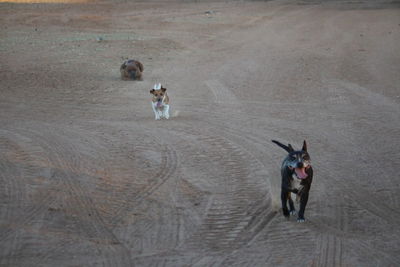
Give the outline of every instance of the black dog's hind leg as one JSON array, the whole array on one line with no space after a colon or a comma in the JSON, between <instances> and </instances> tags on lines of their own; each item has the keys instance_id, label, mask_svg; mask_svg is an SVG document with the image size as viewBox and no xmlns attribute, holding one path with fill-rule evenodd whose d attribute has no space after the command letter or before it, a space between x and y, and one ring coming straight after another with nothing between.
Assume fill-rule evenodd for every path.
<instances>
[{"instance_id":1,"label":"black dog's hind leg","mask_svg":"<svg viewBox=\"0 0 400 267\"><path fill-rule=\"evenodd\" d=\"M297 221L300 222L304 222L305 220L304 216L305 208L307 204L309 195L308 192L304 192L301 196L300 201L300 207Z\"/></svg>"},{"instance_id":2,"label":"black dog's hind leg","mask_svg":"<svg viewBox=\"0 0 400 267\"><path fill-rule=\"evenodd\" d=\"M290 214L289 211L287 207L287 203L288 197L290 193L290 192L283 190L281 192L281 196L282 208L283 214L285 217L289 217Z\"/></svg>"}]
</instances>

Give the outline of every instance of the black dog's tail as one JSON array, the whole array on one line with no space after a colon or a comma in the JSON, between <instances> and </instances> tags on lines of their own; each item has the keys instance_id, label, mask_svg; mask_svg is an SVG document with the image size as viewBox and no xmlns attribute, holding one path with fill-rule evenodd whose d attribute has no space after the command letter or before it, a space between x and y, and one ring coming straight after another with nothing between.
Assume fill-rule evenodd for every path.
<instances>
[{"instance_id":1,"label":"black dog's tail","mask_svg":"<svg viewBox=\"0 0 400 267\"><path fill-rule=\"evenodd\" d=\"M275 140L271 140L271 141L279 146L285 150L289 153L294 151L294 150L291 144L287 144L289 145L287 146Z\"/></svg>"}]
</instances>

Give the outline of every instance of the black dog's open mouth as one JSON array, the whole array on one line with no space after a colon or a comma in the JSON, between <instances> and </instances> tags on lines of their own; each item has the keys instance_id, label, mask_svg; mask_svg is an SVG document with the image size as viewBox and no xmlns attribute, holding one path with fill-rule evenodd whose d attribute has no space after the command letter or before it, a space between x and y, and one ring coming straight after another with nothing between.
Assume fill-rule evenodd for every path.
<instances>
[{"instance_id":1,"label":"black dog's open mouth","mask_svg":"<svg viewBox=\"0 0 400 267\"><path fill-rule=\"evenodd\" d=\"M295 168L294 170L296 174L296 176L300 179L304 179L308 177L308 174L306 172L306 168L304 167L302 168Z\"/></svg>"}]
</instances>

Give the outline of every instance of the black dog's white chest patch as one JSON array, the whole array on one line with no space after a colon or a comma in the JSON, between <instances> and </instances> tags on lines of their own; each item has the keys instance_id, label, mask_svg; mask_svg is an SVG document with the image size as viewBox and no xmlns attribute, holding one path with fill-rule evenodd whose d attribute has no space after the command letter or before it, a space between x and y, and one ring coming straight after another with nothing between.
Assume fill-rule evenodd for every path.
<instances>
[{"instance_id":1,"label":"black dog's white chest patch","mask_svg":"<svg viewBox=\"0 0 400 267\"><path fill-rule=\"evenodd\" d=\"M294 189L300 189L302 187L300 183L301 183L301 179L297 178L296 174L294 174L292 175L291 184L291 188Z\"/></svg>"}]
</instances>

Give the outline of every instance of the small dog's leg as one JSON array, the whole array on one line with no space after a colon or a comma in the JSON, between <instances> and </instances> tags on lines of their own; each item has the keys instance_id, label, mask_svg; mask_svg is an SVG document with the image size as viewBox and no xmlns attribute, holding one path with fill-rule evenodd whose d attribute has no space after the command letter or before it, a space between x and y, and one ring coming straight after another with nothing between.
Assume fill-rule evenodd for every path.
<instances>
[{"instance_id":1,"label":"small dog's leg","mask_svg":"<svg viewBox=\"0 0 400 267\"><path fill-rule=\"evenodd\" d=\"M159 120L160 118L159 112L156 108L154 104L152 104L152 108L155 115L155 120Z\"/></svg>"},{"instance_id":2,"label":"small dog's leg","mask_svg":"<svg viewBox=\"0 0 400 267\"><path fill-rule=\"evenodd\" d=\"M169 119L169 105L164 105L163 112L163 117L167 119Z\"/></svg>"},{"instance_id":3,"label":"small dog's leg","mask_svg":"<svg viewBox=\"0 0 400 267\"><path fill-rule=\"evenodd\" d=\"M300 201L300 207L297 221L300 222L304 222L305 220L304 216L305 208L307 204L309 195L308 192L304 192L301 194Z\"/></svg>"}]
</instances>

